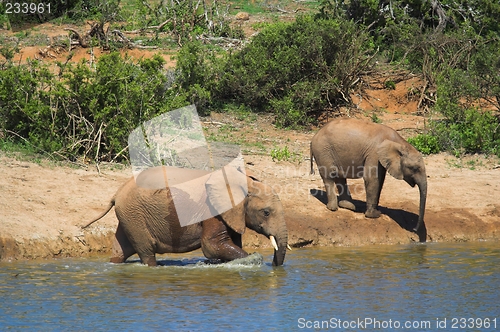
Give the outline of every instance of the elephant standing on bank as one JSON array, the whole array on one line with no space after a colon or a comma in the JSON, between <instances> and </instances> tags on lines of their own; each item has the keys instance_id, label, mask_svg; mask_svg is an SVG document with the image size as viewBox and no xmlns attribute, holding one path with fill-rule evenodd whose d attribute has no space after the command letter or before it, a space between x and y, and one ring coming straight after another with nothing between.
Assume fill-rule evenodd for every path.
<instances>
[{"instance_id":1,"label":"elephant standing on bank","mask_svg":"<svg viewBox=\"0 0 500 332\"><path fill-rule=\"evenodd\" d=\"M397 179L404 180L412 187L418 185L420 192L420 202L418 223L414 229L415 233L424 226L424 216L427 192L427 179L424 162L420 153L394 130L384 125L351 118L339 118L328 123L318 131L312 139L310 147L311 157L311 173L314 174L313 163L314 158L324 183L328 199L327 208L333 211L337 210L339 206L354 211L355 209L347 184L346 178L364 178L366 194L366 209L365 216L369 218L378 218L381 212L377 209L386 171ZM335 191L335 186L339 194L338 201Z\"/></svg>"},{"instance_id":2,"label":"elephant standing on bank","mask_svg":"<svg viewBox=\"0 0 500 332\"><path fill-rule=\"evenodd\" d=\"M83 227L85 228L105 215L115 206L115 212L119 221L113 245L111 262L118 263L124 262L130 256L137 253L143 263L152 266L157 265L155 253L180 253L192 251L201 248L205 256L211 260L228 261L249 256L242 248L242 235L247 227L269 238L274 248L273 265L278 266L283 264L287 247L288 235L281 202L270 186L264 184L251 176L247 176L232 167L225 167L225 172L210 173L203 171L160 166L143 171L136 179L132 178L121 187L111 200L106 210L98 217ZM202 201L206 207L204 212L187 193L177 190L170 182L185 183L190 181L195 181L191 187L200 192L198 202ZM203 221L181 226L179 210L188 211L189 214L196 215ZM235 206L227 211L221 209L222 201L229 195ZM155 190L156 184L167 172L169 176L168 186ZM229 187L227 176L237 180ZM174 203L173 197L184 197ZM216 211L226 211L218 215Z\"/></svg>"}]
</instances>

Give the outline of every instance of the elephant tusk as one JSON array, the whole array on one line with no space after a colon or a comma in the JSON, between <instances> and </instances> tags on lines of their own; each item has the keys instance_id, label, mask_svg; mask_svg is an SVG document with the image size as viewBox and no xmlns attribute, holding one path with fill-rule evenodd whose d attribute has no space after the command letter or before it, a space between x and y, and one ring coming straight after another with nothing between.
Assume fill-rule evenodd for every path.
<instances>
[{"instance_id":1,"label":"elephant tusk","mask_svg":"<svg viewBox=\"0 0 500 332\"><path fill-rule=\"evenodd\" d=\"M274 236L271 235L270 238L271 243L273 247L276 251L278 250L278 246L274 237Z\"/></svg>"},{"instance_id":2,"label":"elephant tusk","mask_svg":"<svg viewBox=\"0 0 500 332\"><path fill-rule=\"evenodd\" d=\"M291 249L290 245L287 244L287 249L290 251L292 251L292 247Z\"/></svg>"}]
</instances>

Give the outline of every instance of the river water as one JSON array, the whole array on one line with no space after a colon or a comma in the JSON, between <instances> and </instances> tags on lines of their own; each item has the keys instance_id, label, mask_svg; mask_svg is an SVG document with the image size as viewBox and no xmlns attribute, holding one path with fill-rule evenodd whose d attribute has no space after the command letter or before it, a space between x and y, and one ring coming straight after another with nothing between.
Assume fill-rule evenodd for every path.
<instances>
[{"instance_id":1,"label":"river water","mask_svg":"<svg viewBox=\"0 0 500 332\"><path fill-rule=\"evenodd\" d=\"M138 263L116 264L107 263L105 259L65 259L0 263L0 329L22 330L26 328L43 331L202 331L284 331L316 329L347 330L392 330L409 327L414 331L457 330L500 331L500 242L478 242L446 244L435 243L389 246L371 246L351 248L309 248L295 249L288 253L283 267L275 268L271 267L272 251L259 251L265 257L262 265L206 265L200 252L159 258L164 266L149 268Z\"/></svg>"}]
</instances>

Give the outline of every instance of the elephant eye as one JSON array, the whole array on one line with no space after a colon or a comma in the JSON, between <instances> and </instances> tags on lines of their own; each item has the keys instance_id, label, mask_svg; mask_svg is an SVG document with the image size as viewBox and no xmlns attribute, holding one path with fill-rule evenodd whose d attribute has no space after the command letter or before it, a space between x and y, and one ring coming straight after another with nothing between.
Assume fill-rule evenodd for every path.
<instances>
[{"instance_id":1,"label":"elephant eye","mask_svg":"<svg viewBox=\"0 0 500 332\"><path fill-rule=\"evenodd\" d=\"M270 216L270 212L269 209L265 209L261 210L261 211L264 216L264 217L268 217Z\"/></svg>"}]
</instances>

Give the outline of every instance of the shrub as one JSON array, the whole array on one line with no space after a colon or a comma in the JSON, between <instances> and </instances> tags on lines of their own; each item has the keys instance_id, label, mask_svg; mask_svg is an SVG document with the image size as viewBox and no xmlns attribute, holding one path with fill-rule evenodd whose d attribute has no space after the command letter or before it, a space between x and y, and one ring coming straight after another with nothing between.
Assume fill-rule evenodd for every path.
<instances>
[{"instance_id":1,"label":"shrub","mask_svg":"<svg viewBox=\"0 0 500 332\"><path fill-rule=\"evenodd\" d=\"M354 23L346 20L330 20L314 19L309 16L298 16L295 23L276 23L268 26L262 31L240 52L236 52L230 56L218 82L218 86L215 97L220 100L235 101L264 111L276 111L278 124L288 126L288 123L300 125L308 124L312 113L350 102L350 92L361 73L371 66L368 34Z\"/></svg>"},{"instance_id":2,"label":"shrub","mask_svg":"<svg viewBox=\"0 0 500 332\"><path fill-rule=\"evenodd\" d=\"M437 137L429 134L420 134L414 137L409 137L408 142L414 146L417 150L426 155L440 152L440 148L439 146Z\"/></svg>"},{"instance_id":3,"label":"shrub","mask_svg":"<svg viewBox=\"0 0 500 332\"><path fill-rule=\"evenodd\" d=\"M285 148L274 148L272 149L270 154L273 161L292 161L290 162L299 161L300 159L300 155L296 153L289 150L287 146L283 147Z\"/></svg>"},{"instance_id":4,"label":"shrub","mask_svg":"<svg viewBox=\"0 0 500 332\"><path fill-rule=\"evenodd\" d=\"M481 111L477 109L467 109L462 112L463 116L460 120L455 120L448 119L431 122L431 132L437 139L440 149L453 152L457 156L463 153L483 153L494 154L500 156L500 122L498 118L493 115L488 111Z\"/></svg>"},{"instance_id":5,"label":"shrub","mask_svg":"<svg viewBox=\"0 0 500 332\"><path fill-rule=\"evenodd\" d=\"M59 65L61 75L53 75L46 66L35 62L17 66L10 64L0 72L0 128L12 132L30 141L36 147L74 160L81 156L98 160L110 160L117 157L122 158L127 156L125 149L129 133L141 123L161 113L189 104L187 96L171 80L163 68L164 62L163 58L157 55L150 59L143 59L135 63L128 58L123 58L117 53L100 56L95 69L89 68L87 63Z\"/></svg>"},{"instance_id":6,"label":"shrub","mask_svg":"<svg viewBox=\"0 0 500 332\"><path fill-rule=\"evenodd\" d=\"M443 66L436 76L437 90L437 97L435 109L443 115L443 119L431 122L431 134L437 138L440 149L450 151L456 155L464 153L484 153L500 155L500 119L497 114L500 109L500 78L498 74L500 63L498 59L500 55L500 40L491 39L483 42L480 38L475 41L474 47L463 61L459 61L453 66ZM486 105L489 110L481 110L478 105Z\"/></svg>"},{"instance_id":7,"label":"shrub","mask_svg":"<svg viewBox=\"0 0 500 332\"><path fill-rule=\"evenodd\" d=\"M283 128L291 128L296 129L310 121L305 111L298 108L290 97L280 99L272 99L270 102L271 110L276 114L276 118L275 122L278 127Z\"/></svg>"},{"instance_id":8,"label":"shrub","mask_svg":"<svg viewBox=\"0 0 500 332\"><path fill-rule=\"evenodd\" d=\"M204 114L212 101L212 92L215 88L217 78L219 69L217 69L223 59L218 59L215 51L210 51L198 41L193 41L185 44L178 52L176 69L178 78L177 81L181 90L184 91L190 103L195 104L200 112Z\"/></svg>"}]
</instances>

